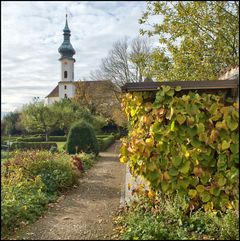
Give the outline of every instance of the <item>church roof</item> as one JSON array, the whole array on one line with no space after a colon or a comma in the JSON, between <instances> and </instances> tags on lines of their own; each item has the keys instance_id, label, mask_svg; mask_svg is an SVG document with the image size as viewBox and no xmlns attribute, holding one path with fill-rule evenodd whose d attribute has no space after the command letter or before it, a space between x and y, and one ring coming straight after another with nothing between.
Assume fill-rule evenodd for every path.
<instances>
[{"instance_id":1,"label":"church roof","mask_svg":"<svg viewBox=\"0 0 240 241\"><path fill-rule=\"evenodd\" d=\"M106 85L107 83L111 84L113 83L109 80L94 80L92 81L70 81L72 82L68 81L61 81L58 83L72 83L76 85L83 83L85 86L85 84L92 88L95 88L95 86ZM44 98L53 97L59 97L59 85L57 85L57 86L50 92L51 93Z\"/></svg>"},{"instance_id":2,"label":"church roof","mask_svg":"<svg viewBox=\"0 0 240 241\"><path fill-rule=\"evenodd\" d=\"M57 86L50 92L51 93L44 98L51 97L59 97L59 85L57 85Z\"/></svg>"}]
</instances>

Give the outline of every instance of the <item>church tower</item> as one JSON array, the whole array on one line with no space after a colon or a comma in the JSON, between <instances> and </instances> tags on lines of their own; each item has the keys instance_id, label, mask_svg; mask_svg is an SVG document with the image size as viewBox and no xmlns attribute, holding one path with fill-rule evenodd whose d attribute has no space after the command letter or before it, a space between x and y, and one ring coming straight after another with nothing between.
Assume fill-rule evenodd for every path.
<instances>
[{"instance_id":1,"label":"church tower","mask_svg":"<svg viewBox=\"0 0 240 241\"><path fill-rule=\"evenodd\" d=\"M63 31L64 40L62 44L59 48L58 51L61 55L61 56L59 60L61 63L61 79L59 83L59 97L60 99L67 98L72 98L75 94L75 86L73 82L74 80L74 66L75 60L73 57L74 53L75 55L75 50L71 44L70 39L71 34L69 33L71 32L68 26L67 15L66 16L66 22Z\"/></svg>"}]
</instances>

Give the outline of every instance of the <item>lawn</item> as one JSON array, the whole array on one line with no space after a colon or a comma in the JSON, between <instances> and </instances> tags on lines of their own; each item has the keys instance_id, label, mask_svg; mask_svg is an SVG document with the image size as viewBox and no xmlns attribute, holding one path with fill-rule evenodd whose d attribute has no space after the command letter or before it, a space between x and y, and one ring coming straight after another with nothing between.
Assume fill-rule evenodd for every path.
<instances>
[{"instance_id":1,"label":"lawn","mask_svg":"<svg viewBox=\"0 0 240 241\"><path fill-rule=\"evenodd\" d=\"M59 152L60 151L63 151L63 147L65 143L66 142L56 142L58 147Z\"/></svg>"}]
</instances>

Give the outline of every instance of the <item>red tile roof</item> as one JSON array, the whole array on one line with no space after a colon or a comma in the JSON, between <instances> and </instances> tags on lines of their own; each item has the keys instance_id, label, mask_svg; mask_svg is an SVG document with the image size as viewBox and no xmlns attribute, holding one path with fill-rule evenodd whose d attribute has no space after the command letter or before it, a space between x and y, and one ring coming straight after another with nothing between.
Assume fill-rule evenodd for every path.
<instances>
[{"instance_id":1,"label":"red tile roof","mask_svg":"<svg viewBox=\"0 0 240 241\"><path fill-rule=\"evenodd\" d=\"M87 86L92 86L94 89L94 86L98 85L102 85L108 83L113 83L109 80L95 80L91 81L70 81L72 82L68 81L61 81L58 83L72 83L76 85L79 83L83 83L89 85ZM59 97L59 85L58 85L51 91L53 92L49 92L51 93L44 98L53 97Z\"/></svg>"},{"instance_id":2,"label":"red tile roof","mask_svg":"<svg viewBox=\"0 0 240 241\"><path fill-rule=\"evenodd\" d=\"M59 97L59 86L57 85L57 86L50 92L51 93L44 98L51 97Z\"/></svg>"}]
</instances>

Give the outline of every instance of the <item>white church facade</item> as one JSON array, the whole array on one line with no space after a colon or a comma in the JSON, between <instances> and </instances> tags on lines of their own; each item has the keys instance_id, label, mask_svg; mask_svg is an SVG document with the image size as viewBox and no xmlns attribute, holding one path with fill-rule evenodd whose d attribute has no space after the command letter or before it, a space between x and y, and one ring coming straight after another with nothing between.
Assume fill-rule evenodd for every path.
<instances>
[{"instance_id":1,"label":"white church facade","mask_svg":"<svg viewBox=\"0 0 240 241\"><path fill-rule=\"evenodd\" d=\"M57 85L45 98L45 103L47 104L51 104L62 99L66 98L70 99L74 97L76 92L76 86L78 82L88 82L89 84L93 84L94 82L98 84L108 83L110 81L78 81L74 81L74 66L75 60L72 56L76 53L70 41L71 32L68 26L67 15L66 16L66 21L65 26L63 30L63 34L64 38L63 42L59 48L58 51L61 55L60 59L59 60L61 64L61 78Z\"/></svg>"}]
</instances>

